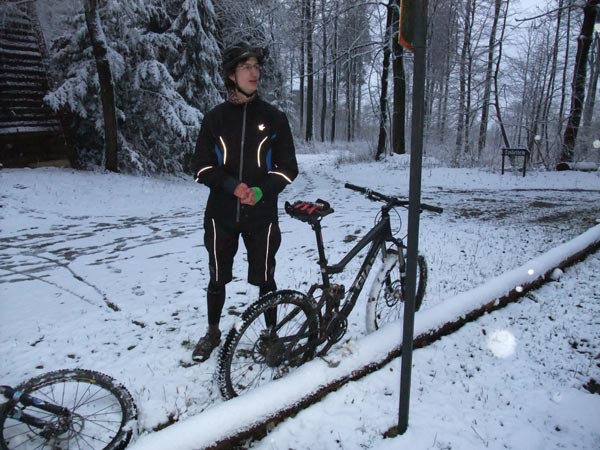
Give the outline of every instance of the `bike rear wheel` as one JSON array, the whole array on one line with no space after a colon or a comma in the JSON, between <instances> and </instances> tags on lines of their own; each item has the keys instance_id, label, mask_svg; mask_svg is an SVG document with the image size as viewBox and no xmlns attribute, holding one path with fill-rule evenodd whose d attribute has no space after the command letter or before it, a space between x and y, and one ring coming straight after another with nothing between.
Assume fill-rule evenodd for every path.
<instances>
[{"instance_id":1,"label":"bike rear wheel","mask_svg":"<svg viewBox=\"0 0 600 450\"><path fill-rule=\"evenodd\" d=\"M285 376L291 369L304 363L314 355L318 331L318 316L313 302L300 292L285 290L268 293L250 306L243 314L240 322L231 329L219 354L218 371L218 381L221 394L226 399L232 398L275 379ZM267 325L265 317L265 311L272 311L272 307L276 309L276 323Z\"/></svg>"},{"instance_id":2,"label":"bike rear wheel","mask_svg":"<svg viewBox=\"0 0 600 450\"><path fill-rule=\"evenodd\" d=\"M406 248L402 247L403 257L399 258L398 249L388 249L382 266L373 283L368 296L366 316L366 325L369 332L375 331L386 323L398 320L403 316L406 289L404 273L406 261ZM418 255L417 262L417 274L415 300L415 310L419 310L422 304L427 282L427 267L425 259L422 255Z\"/></svg>"},{"instance_id":3,"label":"bike rear wheel","mask_svg":"<svg viewBox=\"0 0 600 450\"><path fill-rule=\"evenodd\" d=\"M18 405L22 413L44 422L44 428L34 427L11 417L16 402L9 401L0 407L0 449L5 450L67 450L120 450L125 448L131 438L133 423L137 416L134 401L126 388L107 375L93 371L81 369L73 369L50 372L31 379L14 389L51 404L67 408L71 412L68 416L54 414L33 406Z\"/></svg>"}]
</instances>

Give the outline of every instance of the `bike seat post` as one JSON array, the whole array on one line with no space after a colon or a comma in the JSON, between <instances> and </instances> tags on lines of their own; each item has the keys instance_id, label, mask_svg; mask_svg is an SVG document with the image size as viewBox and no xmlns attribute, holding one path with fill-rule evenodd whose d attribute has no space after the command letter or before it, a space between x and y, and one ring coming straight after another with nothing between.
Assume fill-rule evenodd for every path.
<instances>
[{"instance_id":1,"label":"bike seat post","mask_svg":"<svg viewBox=\"0 0 600 450\"><path fill-rule=\"evenodd\" d=\"M316 221L311 224L316 236L317 246L319 257L318 263L320 267L324 286L327 287L329 286L329 280L326 268L327 266L327 258L326 258L321 226L320 221Z\"/></svg>"}]
</instances>

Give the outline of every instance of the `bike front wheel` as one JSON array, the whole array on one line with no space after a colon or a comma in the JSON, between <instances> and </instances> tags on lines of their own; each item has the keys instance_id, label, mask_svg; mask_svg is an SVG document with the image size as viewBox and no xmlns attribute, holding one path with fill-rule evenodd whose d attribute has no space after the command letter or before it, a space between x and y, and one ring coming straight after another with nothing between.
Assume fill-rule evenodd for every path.
<instances>
[{"instance_id":1,"label":"bike front wheel","mask_svg":"<svg viewBox=\"0 0 600 450\"><path fill-rule=\"evenodd\" d=\"M285 376L291 369L304 363L314 355L317 338L319 321L314 302L310 300L302 293L289 290L270 292L250 306L243 314L240 322L231 329L220 352L218 366L218 381L221 394L226 399L232 398L275 379Z\"/></svg>"},{"instance_id":2,"label":"bike front wheel","mask_svg":"<svg viewBox=\"0 0 600 450\"><path fill-rule=\"evenodd\" d=\"M406 254L406 248L403 247L401 258L397 249L388 249L381 269L374 280L368 296L366 316L366 326L368 332L375 331L386 323L398 320L403 314L404 304L406 296L405 276ZM417 274L415 300L415 310L420 310L425 292L427 279L427 267L425 259L422 255L418 255L417 262Z\"/></svg>"},{"instance_id":3,"label":"bike front wheel","mask_svg":"<svg viewBox=\"0 0 600 450\"><path fill-rule=\"evenodd\" d=\"M52 371L31 379L14 389L18 392L69 410L64 414L55 414L35 406L35 400L30 407L10 400L0 407L0 449L5 450L67 450L119 450L125 448L132 436L133 421L137 418L135 403L127 389L109 376L95 371L80 369ZM24 415L36 422L37 426L27 424L20 420Z\"/></svg>"}]
</instances>

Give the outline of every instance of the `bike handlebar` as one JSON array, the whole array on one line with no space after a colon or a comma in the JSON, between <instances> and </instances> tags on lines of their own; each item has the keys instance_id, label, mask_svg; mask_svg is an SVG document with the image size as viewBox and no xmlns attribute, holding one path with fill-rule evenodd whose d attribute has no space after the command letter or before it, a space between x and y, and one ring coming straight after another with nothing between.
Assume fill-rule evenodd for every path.
<instances>
[{"instance_id":1,"label":"bike handlebar","mask_svg":"<svg viewBox=\"0 0 600 450\"><path fill-rule=\"evenodd\" d=\"M352 183L345 183L345 187L352 190L365 194L369 199L377 201L383 201L389 203L391 203L395 206L399 206L406 207L410 204L408 200L402 200L396 197L392 197L367 188L351 184ZM441 213L443 212L443 208L423 203L420 203L420 209L427 210L432 212Z\"/></svg>"}]
</instances>

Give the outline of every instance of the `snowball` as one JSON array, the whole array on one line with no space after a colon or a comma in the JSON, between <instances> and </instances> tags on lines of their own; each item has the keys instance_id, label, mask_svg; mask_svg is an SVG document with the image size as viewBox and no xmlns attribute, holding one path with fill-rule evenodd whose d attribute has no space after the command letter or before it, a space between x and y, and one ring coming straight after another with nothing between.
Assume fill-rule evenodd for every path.
<instances>
[{"instance_id":1,"label":"snowball","mask_svg":"<svg viewBox=\"0 0 600 450\"><path fill-rule=\"evenodd\" d=\"M494 356L501 358L508 358L515 352L516 344L516 340L513 334L507 330L497 330L490 334L487 339L487 346Z\"/></svg>"},{"instance_id":2,"label":"snowball","mask_svg":"<svg viewBox=\"0 0 600 450\"><path fill-rule=\"evenodd\" d=\"M565 273L559 268L555 268L552 272L550 276L550 279L554 281L558 281L562 276Z\"/></svg>"}]
</instances>

